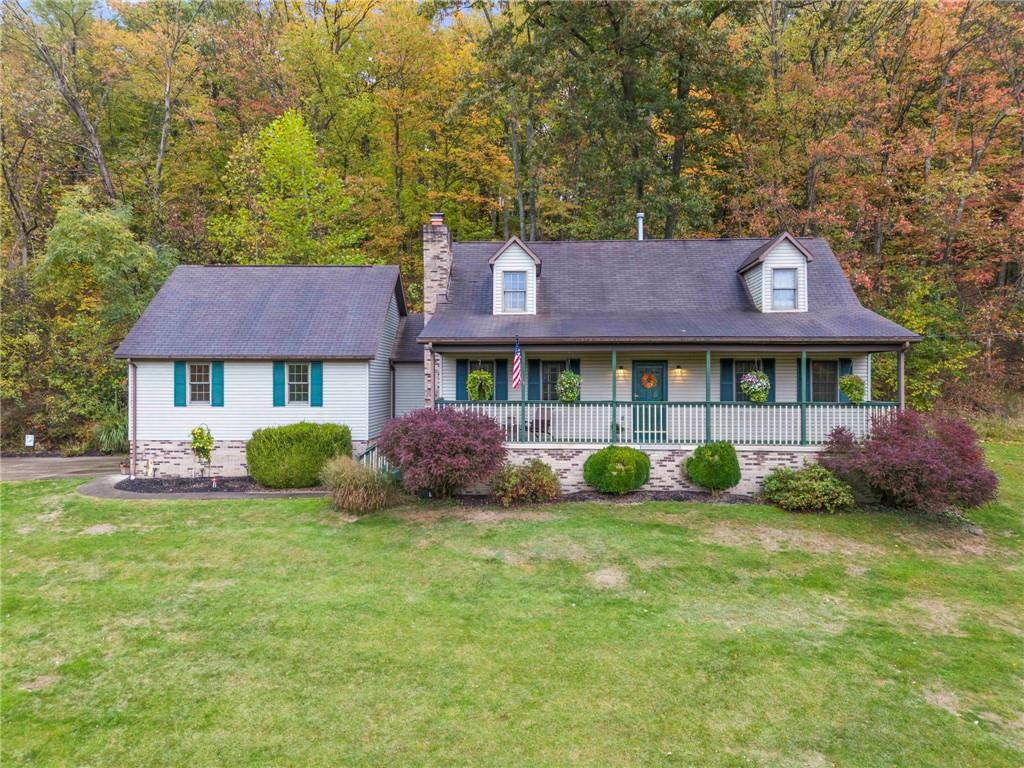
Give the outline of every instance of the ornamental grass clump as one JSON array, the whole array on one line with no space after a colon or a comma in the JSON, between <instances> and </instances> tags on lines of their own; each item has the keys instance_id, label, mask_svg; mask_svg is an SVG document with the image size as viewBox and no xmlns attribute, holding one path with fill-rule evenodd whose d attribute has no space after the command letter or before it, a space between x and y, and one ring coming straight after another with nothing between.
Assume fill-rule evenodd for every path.
<instances>
[{"instance_id":1,"label":"ornamental grass clump","mask_svg":"<svg viewBox=\"0 0 1024 768\"><path fill-rule=\"evenodd\" d=\"M539 459L530 459L527 463L521 466L506 464L499 470L492 484L492 492L497 501L505 508L519 504L539 503L557 500L560 495L560 485L557 475L552 468Z\"/></svg>"},{"instance_id":2,"label":"ornamental grass clump","mask_svg":"<svg viewBox=\"0 0 1024 768\"><path fill-rule=\"evenodd\" d=\"M771 387L769 377L763 371L753 370L744 374L740 379L740 389L748 398L751 402L758 403L763 403L767 402Z\"/></svg>"},{"instance_id":3,"label":"ornamental grass clump","mask_svg":"<svg viewBox=\"0 0 1024 768\"><path fill-rule=\"evenodd\" d=\"M822 512L833 514L852 511L855 507L853 492L848 484L838 478L827 469L819 465L810 465L797 470L786 467L778 467L770 472L763 482L761 494L763 499L785 510L795 512Z\"/></svg>"},{"instance_id":4,"label":"ornamental grass clump","mask_svg":"<svg viewBox=\"0 0 1024 768\"><path fill-rule=\"evenodd\" d=\"M436 498L450 497L460 490L473 485L488 483L505 461L504 431L494 420L484 415L451 409L434 410L422 409L392 420L385 424L378 441L378 449L401 473L403 487L412 494L428 494Z\"/></svg>"},{"instance_id":5,"label":"ornamental grass clump","mask_svg":"<svg viewBox=\"0 0 1024 768\"><path fill-rule=\"evenodd\" d=\"M865 398L866 388L864 380L860 376L853 374L847 374L839 378L839 391L852 403L859 403L863 402Z\"/></svg>"},{"instance_id":6,"label":"ornamental grass clump","mask_svg":"<svg viewBox=\"0 0 1024 768\"><path fill-rule=\"evenodd\" d=\"M976 434L966 422L956 417L903 410L874 418L869 435L859 442L846 427L836 428L830 435L820 462L842 479L875 495L884 505L898 509L940 513L979 505L995 498L998 482L994 473L986 467Z\"/></svg>"},{"instance_id":7,"label":"ornamental grass clump","mask_svg":"<svg viewBox=\"0 0 1024 768\"><path fill-rule=\"evenodd\" d=\"M318 484L321 471L327 461L336 456L351 456L352 449L351 434L347 426L336 424L321 424L306 422L301 422L278 427L272 427L256 430L246 445L246 459L249 471L256 482L264 486L274 488L295 488L312 487Z\"/></svg>"},{"instance_id":8,"label":"ornamental grass clump","mask_svg":"<svg viewBox=\"0 0 1024 768\"><path fill-rule=\"evenodd\" d=\"M613 445L605 447L588 457L584 464L583 473L585 482L596 490L603 493L622 494L639 489L648 480L650 472L650 460L646 453L630 447Z\"/></svg>"},{"instance_id":9,"label":"ornamental grass clump","mask_svg":"<svg viewBox=\"0 0 1024 768\"><path fill-rule=\"evenodd\" d=\"M321 472L321 483L327 490L333 505L340 513L354 515L364 515L383 510L402 502L404 495L392 477L363 465L349 456L337 456L326 463Z\"/></svg>"},{"instance_id":10,"label":"ornamental grass clump","mask_svg":"<svg viewBox=\"0 0 1024 768\"><path fill-rule=\"evenodd\" d=\"M716 496L723 491L736 486L742 478L738 459L734 446L726 441L717 441L698 446L690 457L684 462L684 471L687 478L696 485L709 490Z\"/></svg>"}]
</instances>

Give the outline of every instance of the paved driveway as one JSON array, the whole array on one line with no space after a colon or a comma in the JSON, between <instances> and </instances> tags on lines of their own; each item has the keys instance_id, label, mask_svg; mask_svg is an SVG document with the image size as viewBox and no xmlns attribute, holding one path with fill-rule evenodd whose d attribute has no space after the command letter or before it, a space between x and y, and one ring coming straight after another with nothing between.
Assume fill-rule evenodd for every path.
<instances>
[{"instance_id":1,"label":"paved driveway","mask_svg":"<svg viewBox=\"0 0 1024 768\"><path fill-rule=\"evenodd\" d=\"M119 472L119 464L123 456L106 456L54 457L8 457L0 458L0 480L7 481L22 480L67 478L89 476L107 475Z\"/></svg>"}]
</instances>

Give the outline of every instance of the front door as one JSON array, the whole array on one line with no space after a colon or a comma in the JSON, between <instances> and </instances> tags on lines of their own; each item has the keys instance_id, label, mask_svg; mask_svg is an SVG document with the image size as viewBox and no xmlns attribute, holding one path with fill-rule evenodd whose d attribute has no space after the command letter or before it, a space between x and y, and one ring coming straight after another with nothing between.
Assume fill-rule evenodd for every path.
<instances>
[{"instance_id":1,"label":"front door","mask_svg":"<svg viewBox=\"0 0 1024 768\"><path fill-rule=\"evenodd\" d=\"M633 440L637 442L659 442L665 439L667 387L667 362L638 362L634 361L632 370L633 430Z\"/></svg>"}]
</instances>

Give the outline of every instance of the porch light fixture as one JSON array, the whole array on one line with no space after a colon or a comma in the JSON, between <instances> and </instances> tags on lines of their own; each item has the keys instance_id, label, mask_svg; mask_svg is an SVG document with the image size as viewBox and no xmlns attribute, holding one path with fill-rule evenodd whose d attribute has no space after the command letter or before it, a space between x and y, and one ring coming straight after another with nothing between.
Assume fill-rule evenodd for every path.
<instances>
[{"instance_id":1,"label":"porch light fixture","mask_svg":"<svg viewBox=\"0 0 1024 768\"><path fill-rule=\"evenodd\" d=\"M681 364L677 364L674 369L675 374L676 378L683 378L685 373L683 368L682 368Z\"/></svg>"},{"instance_id":2,"label":"porch light fixture","mask_svg":"<svg viewBox=\"0 0 1024 768\"><path fill-rule=\"evenodd\" d=\"M625 378L625 370L624 366L620 365L619 365L617 369L617 374L619 378Z\"/></svg>"}]
</instances>

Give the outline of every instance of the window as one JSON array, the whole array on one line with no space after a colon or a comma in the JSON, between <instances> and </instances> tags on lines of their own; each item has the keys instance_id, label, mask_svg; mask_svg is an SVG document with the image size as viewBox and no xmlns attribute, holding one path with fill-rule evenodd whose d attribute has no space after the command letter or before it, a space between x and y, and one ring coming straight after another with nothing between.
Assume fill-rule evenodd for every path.
<instances>
[{"instance_id":1,"label":"window","mask_svg":"<svg viewBox=\"0 0 1024 768\"><path fill-rule=\"evenodd\" d=\"M772 270L772 309L777 310L791 310L797 308L797 270L792 268Z\"/></svg>"},{"instance_id":2,"label":"window","mask_svg":"<svg viewBox=\"0 0 1024 768\"><path fill-rule=\"evenodd\" d=\"M811 402L837 402L839 398L838 383L838 361L811 361L810 365L811 385Z\"/></svg>"},{"instance_id":3,"label":"window","mask_svg":"<svg viewBox=\"0 0 1024 768\"><path fill-rule=\"evenodd\" d=\"M309 403L309 385L309 363L289 363L287 367L287 377L288 399L288 403Z\"/></svg>"},{"instance_id":4,"label":"window","mask_svg":"<svg viewBox=\"0 0 1024 768\"><path fill-rule=\"evenodd\" d=\"M508 312L526 312L526 272L503 272L503 311Z\"/></svg>"},{"instance_id":5,"label":"window","mask_svg":"<svg viewBox=\"0 0 1024 768\"><path fill-rule=\"evenodd\" d=\"M211 391L211 376L209 363L189 363L189 398L191 403L209 403Z\"/></svg>"},{"instance_id":6,"label":"window","mask_svg":"<svg viewBox=\"0 0 1024 768\"><path fill-rule=\"evenodd\" d=\"M567 367L566 361L542 361L541 366L541 399L547 401L555 401L559 399L557 391L557 383L561 374Z\"/></svg>"},{"instance_id":7,"label":"window","mask_svg":"<svg viewBox=\"0 0 1024 768\"><path fill-rule=\"evenodd\" d=\"M750 401L749 397L743 392L740 386L740 382L743 376L747 373L754 370L760 370L760 365L758 361L750 360L736 360L734 363L734 397L735 401Z\"/></svg>"}]
</instances>

